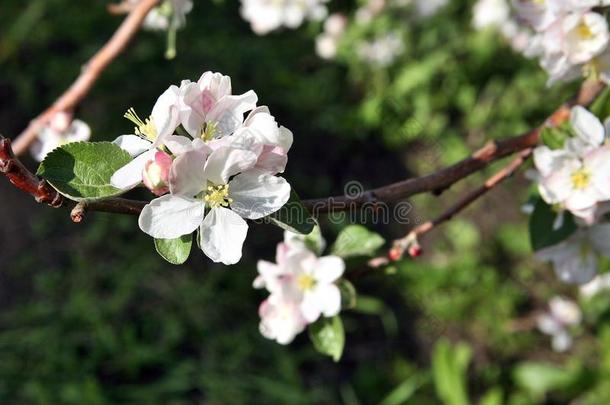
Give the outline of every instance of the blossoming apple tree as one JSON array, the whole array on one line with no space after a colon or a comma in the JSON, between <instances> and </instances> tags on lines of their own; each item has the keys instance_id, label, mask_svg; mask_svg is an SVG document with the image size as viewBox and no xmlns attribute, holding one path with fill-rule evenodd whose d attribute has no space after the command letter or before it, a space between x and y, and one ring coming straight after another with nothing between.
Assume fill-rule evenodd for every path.
<instances>
[{"instance_id":1,"label":"blossoming apple tree","mask_svg":"<svg viewBox=\"0 0 610 405\"><path fill-rule=\"evenodd\" d=\"M533 157L534 168L528 172L538 191L526 208L531 213L530 237L536 258L552 263L559 278L566 283L596 283L597 263L601 256L610 257L610 225L605 219L610 210L610 122L594 115L587 107L599 100L610 77L610 34L603 10L609 1L531 0L478 0L473 10L473 29L497 31L515 50L531 58L538 58L552 85L567 81L582 80L581 88L574 98L560 105L544 123L522 135L491 142L464 159L437 172L368 190L354 196L348 195L301 201L289 182L290 174L285 172L290 150L301 138L280 124L254 90L234 95L230 76L206 70L196 81L187 80L167 86L149 110L140 113L125 105L125 118L134 125L130 133L118 135L113 142L87 142L92 134L87 124L73 117L74 108L84 97L106 67L141 27L168 31L167 57L175 56L176 29L183 28L193 2L174 0L127 0L110 8L112 12L129 14L114 36L90 61L72 86L13 142L1 139L0 169L15 186L52 207L71 207L71 218L79 223L87 212L98 211L137 215L141 231L153 238L159 256L178 266L186 261L195 245L209 260L229 266L239 261L253 222L268 221L285 229L284 240L279 242L274 261L261 257L253 287L267 290L269 295L259 307L261 335L286 345L307 328L316 348L338 360L341 356L345 339L339 312L354 306L356 288L344 276L350 271L344 259L355 256L369 258L367 270L383 267L408 255L414 257L422 253L418 240L508 178ZM400 201L419 193L439 192L496 161L514 155L513 160L484 183L454 203L439 217L421 224L383 249L385 239L358 224L345 228L325 254L326 244L316 220L319 215ZM352 14L328 13L328 0L295 1L241 0L241 14L258 36L283 28L296 28L307 20L324 21L322 31L313 45L324 60L339 57L351 30L397 8L412 8L417 18L425 18L444 6L446 2L368 1ZM579 311L560 297L551 302L552 313L539 319L539 329L553 337L553 346L565 351L571 340L566 328L580 321ZM390 66L403 49L400 33L390 32L357 45L361 59L377 67ZM40 164L35 176L17 158L29 148ZM135 187L146 187L152 198L147 202L119 197Z\"/></svg>"}]
</instances>

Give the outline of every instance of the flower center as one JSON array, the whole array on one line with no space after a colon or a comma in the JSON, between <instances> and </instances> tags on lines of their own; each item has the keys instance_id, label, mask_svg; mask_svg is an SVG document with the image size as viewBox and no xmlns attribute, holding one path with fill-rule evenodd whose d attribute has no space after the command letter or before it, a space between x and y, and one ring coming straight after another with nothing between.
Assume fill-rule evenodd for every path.
<instances>
[{"instance_id":1,"label":"flower center","mask_svg":"<svg viewBox=\"0 0 610 405\"><path fill-rule=\"evenodd\" d=\"M571 180L573 188L580 190L587 188L590 183L591 179L591 174L586 169L582 168L572 173Z\"/></svg>"},{"instance_id":2,"label":"flower center","mask_svg":"<svg viewBox=\"0 0 610 405\"><path fill-rule=\"evenodd\" d=\"M209 204L211 208L226 207L233 202L233 198L229 198L229 185L212 186L208 186L206 192L204 196L204 201Z\"/></svg>"},{"instance_id":3,"label":"flower center","mask_svg":"<svg viewBox=\"0 0 610 405\"><path fill-rule=\"evenodd\" d=\"M590 28L585 22L581 22L577 27L577 31L578 35L581 39L590 39L594 36L593 33Z\"/></svg>"},{"instance_id":4,"label":"flower center","mask_svg":"<svg viewBox=\"0 0 610 405\"><path fill-rule=\"evenodd\" d=\"M218 125L217 123L213 122L208 122L204 123L201 129L201 133L200 135L201 139L207 142L208 141L214 138L215 134L217 133Z\"/></svg>"},{"instance_id":5,"label":"flower center","mask_svg":"<svg viewBox=\"0 0 610 405\"><path fill-rule=\"evenodd\" d=\"M124 117L135 124L136 126L134 130L136 135L146 138L152 142L157 138L157 134L156 129L150 117L143 121L137 114L133 108L130 108L124 115Z\"/></svg>"},{"instance_id":6,"label":"flower center","mask_svg":"<svg viewBox=\"0 0 610 405\"><path fill-rule=\"evenodd\" d=\"M303 275L298 276L297 281L298 288L303 291L307 291L313 289L316 283L316 281L311 275L305 274L301 274Z\"/></svg>"}]
</instances>

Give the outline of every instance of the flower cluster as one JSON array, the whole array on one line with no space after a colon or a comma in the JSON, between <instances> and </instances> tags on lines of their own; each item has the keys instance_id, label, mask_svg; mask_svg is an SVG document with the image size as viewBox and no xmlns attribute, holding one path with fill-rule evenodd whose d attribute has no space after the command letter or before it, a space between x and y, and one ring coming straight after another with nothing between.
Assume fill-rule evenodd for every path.
<instances>
[{"instance_id":1,"label":"flower cluster","mask_svg":"<svg viewBox=\"0 0 610 405\"><path fill-rule=\"evenodd\" d=\"M333 317L341 311L341 294L336 282L344 273L345 265L342 259L336 256L317 257L315 253L309 250L303 238L286 231L283 243L277 244L276 263L258 261L258 268L259 276L254 280L254 288L266 288L271 295L260 305L259 312L261 318L260 331L265 337L276 341L281 344L288 344L309 324L314 322L322 316L327 317Z\"/></svg>"},{"instance_id":2,"label":"flower cluster","mask_svg":"<svg viewBox=\"0 0 610 405\"><path fill-rule=\"evenodd\" d=\"M552 337L552 349L558 352L563 352L567 350L571 347L573 339L571 329L579 325L582 319L582 315L579 305L568 299L562 297L556 296L549 301L549 311L538 316L537 321L537 327L542 332Z\"/></svg>"},{"instance_id":3,"label":"flower cluster","mask_svg":"<svg viewBox=\"0 0 610 405\"><path fill-rule=\"evenodd\" d=\"M328 12L325 4L330 0L241 0L241 14L243 18L249 22L253 31L259 35L264 35L283 26L294 29L298 27L307 19L317 21L324 19Z\"/></svg>"},{"instance_id":4,"label":"flower cluster","mask_svg":"<svg viewBox=\"0 0 610 405\"><path fill-rule=\"evenodd\" d=\"M473 25L478 29L493 26L499 28L503 35L510 41L514 48L529 57L539 57L541 66L549 73L549 85L562 81L574 80L583 74L586 76L594 74L607 81L610 77L610 53L608 49L610 34L605 16L596 11L595 8L610 5L609 0L514 0L514 13L511 13L507 0L479 0L475 5L473 12Z\"/></svg>"},{"instance_id":5,"label":"flower cluster","mask_svg":"<svg viewBox=\"0 0 610 405\"><path fill-rule=\"evenodd\" d=\"M290 186L286 180L275 175L283 172L287 162L287 153L292 144L292 132L279 125L266 106L256 107L257 97L253 90L240 95L233 95L230 78L219 73L205 72L197 82L183 81L179 87L172 85L157 100L149 118L142 120L132 108L125 116L137 125L133 134L118 137L114 142L133 156L133 160L114 174L110 180L113 186L125 191L143 184L159 197L151 201L140 214L139 223L141 230L157 239L174 239L198 231L198 242L204 253L215 262L233 264L239 261L248 226L245 219L260 219L280 209L289 200ZM185 135L176 135L181 130Z\"/></svg>"},{"instance_id":6,"label":"flower cluster","mask_svg":"<svg viewBox=\"0 0 610 405\"><path fill-rule=\"evenodd\" d=\"M64 112L57 112L52 118L48 124L42 128L38 135L37 139L30 148L30 152L35 160L42 162L48 153L60 146L68 143L85 141L89 140L91 133L90 127L83 121L76 119L73 120L71 114Z\"/></svg>"},{"instance_id":7,"label":"flower cluster","mask_svg":"<svg viewBox=\"0 0 610 405\"><path fill-rule=\"evenodd\" d=\"M543 260L553 262L558 275L563 281L582 284L591 280L596 275L598 254L610 257L610 224L599 223L603 216L609 209L610 193L610 148L607 144L606 128L592 113L579 106L572 109L570 124L574 135L565 140L562 149L552 149L547 146L539 146L534 151L534 162L537 170L538 186L541 197L559 213L555 228L560 228L563 224L563 212L568 211L575 217L579 228L575 233L559 244L540 250L536 255Z\"/></svg>"}]
</instances>

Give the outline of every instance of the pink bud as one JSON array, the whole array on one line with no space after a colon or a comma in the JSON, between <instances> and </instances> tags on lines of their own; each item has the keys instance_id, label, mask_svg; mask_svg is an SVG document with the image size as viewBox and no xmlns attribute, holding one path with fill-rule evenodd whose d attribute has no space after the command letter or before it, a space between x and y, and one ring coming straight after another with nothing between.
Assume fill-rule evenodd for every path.
<instances>
[{"instance_id":1,"label":"pink bud","mask_svg":"<svg viewBox=\"0 0 610 405\"><path fill-rule=\"evenodd\" d=\"M421 247L419 244L415 244L411 246L410 246L408 250L409 255L413 258L420 257L423 252Z\"/></svg>"},{"instance_id":2,"label":"pink bud","mask_svg":"<svg viewBox=\"0 0 610 405\"><path fill-rule=\"evenodd\" d=\"M157 151L154 159L146 163L143 173L143 183L151 192L158 196L161 196L169 191L168 181L170 169L173 160L172 160L171 156L166 153L161 151Z\"/></svg>"},{"instance_id":3,"label":"pink bud","mask_svg":"<svg viewBox=\"0 0 610 405\"><path fill-rule=\"evenodd\" d=\"M391 261L397 261L401 259L403 254L402 250L398 247L392 247L388 253L388 259Z\"/></svg>"}]
</instances>

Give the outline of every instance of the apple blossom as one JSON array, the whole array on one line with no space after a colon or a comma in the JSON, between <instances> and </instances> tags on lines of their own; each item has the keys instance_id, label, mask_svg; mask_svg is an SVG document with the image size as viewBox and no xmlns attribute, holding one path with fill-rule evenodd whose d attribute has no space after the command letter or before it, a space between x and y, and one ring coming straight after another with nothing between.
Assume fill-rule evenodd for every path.
<instances>
[{"instance_id":1,"label":"apple blossom","mask_svg":"<svg viewBox=\"0 0 610 405\"><path fill-rule=\"evenodd\" d=\"M258 269L259 275L252 284L256 288L266 288L271 294L268 300L263 303L264 310L260 311L261 319L261 330L264 336L273 338L280 333L291 337L288 342L308 324L315 322L320 316L329 317L337 315L341 308L341 294L336 282L343 274L345 267L343 260L336 256L329 256L317 257L315 253L309 250L303 237L286 232L283 243L278 244L276 255L276 264L262 260L258 262ZM277 319L281 312L283 318L281 324ZM269 330L275 330L272 334L264 332Z\"/></svg>"},{"instance_id":2,"label":"apple blossom","mask_svg":"<svg viewBox=\"0 0 610 405\"><path fill-rule=\"evenodd\" d=\"M507 0L478 0L473 9L473 23L474 28L479 30L490 27L500 27L508 21L510 17L510 8L506 1Z\"/></svg>"},{"instance_id":3,"label":"apple blossom","mask_svg":"<svg viewBox=\"0 0 610 405\"><path fill-rule=\"evenodd\" d=\"M128 190L142 183L143 172L148 162L152 161L158 149L163 146L167 138L173 134L179 124L179 99L180 91L178 87L172 85L159 97L154 106L150 117L143 121L131 108L124 116L137 125L133 135L123 135L117 138L114 142L129 153L134 159L129 163L114 173L110 181L113 186L122 190Z\"/></svg>"},{"instance_id":4,"label":"apple blossom","mask_svg":"<svg viewBox=\"0 0 610 405\"><path fill-rule=\"evenodd\" d=\"M539 190L542 197L548 204L558 204L579 217L586 218L591 216L595 209L598 202L610 200L610 147L602 145L605 139L605 129L599 120L592 114L582 107L574 107L571 112L571 124L577 137L569 139L563 149L553 150L543 145L534 150L534 160L536 167L540 173Z\"/></svg>"},{"instance_id":5,"label":"apple blossom","mask_svg":"<svg viewBox=\"0 0 610 405\"><path fill-rule=\"evenodd\" d=\"M60 146L68 143L85 141L89 140L91 133L90 127L83 121L76 119L72 121L70 113L60 112L55 114L49 123L39 132L36 140L29 149L34 159L40 162L43 161L48 153Z\"/></svg>"},{"instance_id":6,"label":"apple blossom","mask_svg":"<svg viewBox=\"0 0 610 405\"><path fill-rule=\"evenodd\" d=\"M540 331L552 337L552 346L555 351L559 352L563 352L569 349L572 344L572 336L569 329L580 324L582 318L582 314L578 305L574 302L568 299L556 296L549 301L549 312L540 315L537 319L537 326Z\"/></svg>"},{"instance_id":7,"label":"apple blossom","mask_svg":"<svg viewBox=\"0 0 610 405\"><path fill-rule=\"evenodd\" d=\"M155 199L144 208L139 219L140 228L152 237L160 239L172 239L189 234L198 229L200 245L204 253L214 261L226 264L233 264L239 261L248 226L244 219L260 219L280 209L290 197L290 186L285 180L255 168L258 157L256 150L263 150L255 146L252 150L239 147L235 144L223 145L217 148L203 143L198 147L179 155L175 160L170 171L169 185L171 194Z\"/></svg>"},{"instance_id":8,"label":"apple blossom","mask_svg":"<svg viewBox=\"0 0 610 405\"><path fill-rule=\"evenodd\" d=\"M241 14L244 19L250 22L251 27L254 32L259 35L264 35L283 26L294 29L301 25L304 20L308 19L318 21L323 19L327 13L327 9L325 4L330 0L241 0Z\"/></svg>"},{"instance_id":9,"label":"apple blossom","mask_svg":"<svg viewBox=\"0 0 610 405\"><path fill-rule=\"evenodd\" d=\"M191 136L209 140L232 134L243 122L245 113L256 107L257 99L256 93L251 90L241 95L232 95L232 90L230 77L209 71L204 73L196 83L186 80L182 82L180 89L180 120L184 128Z\"/></svg>"},{"instance_id":10,"label":"apple blossom","mask_svg":"<svg viewBox=\"0 0 610 405\"><path fill-rule=\"evenodd\" d=\"M571 236L558 244L540 250L535 254L538 259L543 261L552 262L556 273L560 280L567 283L582 284L589 282L595 277L598 267L598 260L599 256L610 258L610 224L599 224L588 227L583 227L579 229Z\"/></svg>"}]
</instances>

